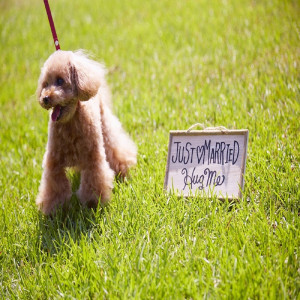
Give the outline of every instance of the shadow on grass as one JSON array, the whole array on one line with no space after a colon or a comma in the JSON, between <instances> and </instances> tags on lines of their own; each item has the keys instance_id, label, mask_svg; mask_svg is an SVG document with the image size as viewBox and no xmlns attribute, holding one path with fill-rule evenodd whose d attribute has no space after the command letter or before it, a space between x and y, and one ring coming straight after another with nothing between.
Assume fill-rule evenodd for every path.
<instances>
[{"instance_id":1,"label":"shadow on grass","mask_svg":"<svg viewBox=\"0 0 300 300\"><path fill-rule=\"evenodd\" d=\"M74 192L79 188L80 176L76 173L70 175L72 184L72 188L73 194L67 206L58 208L54 216L44 216L41 212L39 215L38 239L39 239L41 251L48 254L53 255L57 254L68 245L77 243L84 238L90 238L91 232L96 230L100 236L102 231L99 225L105 211L109 210L109 206L104 208L99 204L97 208L93 209L83 206L75 195Z\"/></svg>"},{"instance_id":2,"label":"shadow on grass","mask_svg":"<svg viewBox=\"0 0 300 300\"><path fill-rule=\"evenodd\" d=\"M100 236L102 231L99 225L99 222L102 217L105 210L109 209L108 207L104 208L100 206L96 209L87 208L82 206L76 196L72 196L68 210L66 210L59 208L54 216L45 216L40 213L39 216L39 225L38 232L41 251L48 253L46 254L54 255L60 252L60 250L68 245L76 244L82 239L89 239L92 234L91 233L96 230Z\"/></svg>"},{"instance_id":3,"label":"shadow on grass","mask_svg":"<svg viewBox=\"0 0 300 300\"><path fill-rule=\"evenodd\" d=\"M37 238L40 244L40 250L49 255L54 255L66 248L66 246L78 243L83 239L92 239L93 234L97 231L97 235L102 235L101 223L103 223L103 216L109 212L110 206L108 205L103 207L99 203L97 208L89 208L82 205L74 193L78 190L80 183L80 174L72 170L68 170L67 174L69 179L72 184L72 189L73 195L66 206L58 208L54 216L45 216L41 213L39 214L38 227L38 233ZM115 179L116 186L120 183L126 184L127 180L117 175Z\"/></svg>"}]
</instances>

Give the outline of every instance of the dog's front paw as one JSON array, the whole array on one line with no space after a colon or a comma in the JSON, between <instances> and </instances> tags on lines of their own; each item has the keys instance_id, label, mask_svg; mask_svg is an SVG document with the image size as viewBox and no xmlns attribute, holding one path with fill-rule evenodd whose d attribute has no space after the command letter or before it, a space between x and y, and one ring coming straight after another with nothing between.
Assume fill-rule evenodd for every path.
<instances>
[{"instance_id":1,"label":"dog's front paw","mask_svg":"<svg viewBox=\"0 0 300 300\"><path fill-rule=\"evenodd\" d=\"M108 189L105 193L102 192L101 194L93 192L85 193L80 189L79 189L76 194L81 203L86 206L90 208L96 208L98 205L100 199L101 204L106 205L104 204L108 203L111 197L112 189Z\"/></svg>"},{"instance_id":2,"label":"dog's front paw","mask_svg":"<svg viewBox=\"0 0 300 300\"><path fill-rule=\"evenodd\" d=\"M46 215L50 215L54 213L56 208L56 204L53 200L42 197L39 195L36 200L36 204L38 208L42 213Z\"/></svg>"},{"instance_id":3,"label":"dog's front paw","mask_svg":"<svg viewBox=\"0 0 300 300\"><path fill-rule=\"evenodd\" d=\"M103 204L104 205L109 202L112 193L113 185L111 184L111 185L101 186L101 192L98 188L98 192L95 188L91 188L87 190L83 187L81 186L79 190L76 193L77 196L81 203L86 206L92 208L96 208L100 199L102 205Z\"/></svg>"},{"instance_id":4,"label":"dog's front paw","mask_svg":"<svg viewBox=\"0 0 300 300\"><path fill-rule=\"evenodd\" d=\"M85 205L90 208L96 208L98 205L99 199L103 205L107 204L109 201L111 197L112 191L112 186L107 186L103 188L102 188L101 192L97 192L92 190L86 191L84 191L81 187L76 193L76 194L82 204Z\"/></svg>"},{"instance_id":5,"label":"dog's front paw","mask_svg":"<svg viewBox=\"0 0 300 300\"><path fill-rule=\"evenodd\" d=\"M76 194L82 204L91 207L97 207L100 198L101 204L104 205L109 202L112 193L114 176L114 172L107 166L105 172L101 173L102 172L92 172L86 171L82 172L81 177L81 182L80 187Z\"/></svg>"},{"instance_id":6,"label":"dog's front paw","mask_svg":"<svg viewBox=\"0 0 300 300\"><path fill-rule=\"evenodd\" d=\"M41 192L39 194L37 197L36 202L38 208L43 214L48 215L53 215L58 207L64 205L66 201L70 200L71 196L71 191L66 191L60 194L49 194Z\"/></svg>"}]
</instances>

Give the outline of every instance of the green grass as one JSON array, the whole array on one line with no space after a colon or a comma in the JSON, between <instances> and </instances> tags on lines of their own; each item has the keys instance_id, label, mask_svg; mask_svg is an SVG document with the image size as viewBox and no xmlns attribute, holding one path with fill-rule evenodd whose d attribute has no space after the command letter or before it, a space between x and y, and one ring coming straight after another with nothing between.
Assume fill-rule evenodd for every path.
<instances>
[{"instance_id":1,"label":"green grass","mask_svg":"<svg viewBox=\"0 0 300 300\"><path fill-rule=\"evenodd\" d=\"M35 202L42 171L41 165L47 139L48 114L38 105L34 95L41 65L54 49L50 30L42 0L21 1L0 1L1 19L0 80L0 297L4 299L46 299L51 298L102 299L187 299L211 298L274 299L299 299L300 283L299 244L299 194L300 44L300 6L298 1L195 0L187 1L116 1L49 1L61 46L64 50L86 49L106 64L110 71L108 78L113 94L115 112L138 145L138 164L126 182L116 182L111 203L108 208L94 211L81 207L76 197L72 198L73 208L67 213L59 212L53 219L38 214ZM195 198L187 200L164 194L163 183L166 163L169 130L184 129L197 122L210 126L224 126L231 129L249 128L249 138L245 188L240 203L221 203L216 199ZM78 185L78 178L71 174L74 190Z\"/></svg>"}]
</instances>

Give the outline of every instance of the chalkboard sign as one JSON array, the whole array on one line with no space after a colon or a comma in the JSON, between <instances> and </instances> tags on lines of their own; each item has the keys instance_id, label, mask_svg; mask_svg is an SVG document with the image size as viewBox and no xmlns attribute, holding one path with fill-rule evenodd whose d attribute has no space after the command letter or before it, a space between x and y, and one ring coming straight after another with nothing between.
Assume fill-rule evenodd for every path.
<instances>
[{"instance_id":1,"label":"chalkboard sign","mask_svg":"<svg viewBox=\"0 0 300 300\"><path fill-rule=\"evenodd\" d=\"M229 130L197 130L189 132L185 131L170 131L168 156L164 187L169 191L173 191L183 196L204 195L209 197L215 195L219 198L235 199L240 198L244 183L244 177L246 161L248 137L248 130Z\"/></svg>"}]
</instances>

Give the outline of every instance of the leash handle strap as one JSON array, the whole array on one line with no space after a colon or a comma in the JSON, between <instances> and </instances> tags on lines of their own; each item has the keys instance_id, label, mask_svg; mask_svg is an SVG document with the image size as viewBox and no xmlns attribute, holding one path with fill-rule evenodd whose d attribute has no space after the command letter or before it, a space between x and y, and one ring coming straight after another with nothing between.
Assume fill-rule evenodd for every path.
<instances>
[{"instance_id":1,"label":"leash handle strap","mask_svg":"<svg viewBox=\"0 0 300 300\"><path fill-rule=\"evenodd\" d=\"M44 0L44 2L48 18L52 34L54 42L56 49L56 50L60 50L60 47L56 32L52 16L50 8L48 1L49 0Z\"/></svg>"}]
</instances>

